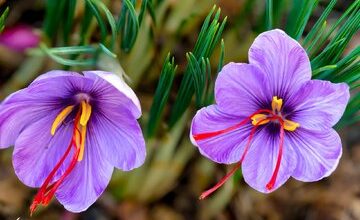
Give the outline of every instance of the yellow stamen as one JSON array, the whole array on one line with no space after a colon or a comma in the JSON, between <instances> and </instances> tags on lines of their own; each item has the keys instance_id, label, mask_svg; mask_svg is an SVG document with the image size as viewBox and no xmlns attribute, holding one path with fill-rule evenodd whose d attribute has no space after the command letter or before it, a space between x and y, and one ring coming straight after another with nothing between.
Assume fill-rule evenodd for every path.
<instances>
[{"instance_id":1,"label":"yellow stamen","mask_svg":"<svg viewBox=\"0 0 360 220\"><path fill-rule=\"evenodd\" d=\"M255 114L255 115L251 117L252 123L255 127L255 125L260 125L268 123L271 120L266 119L267 117L267 115L263 114ZM263 120L260 124L259 121L260 121ZM267 120L264 120L265 119Z\"/></svg>"},{"instance_id":2,"label":"yellow stamen","mask_svg":"<svg viewBox=\"0 0 360 220\"><path fill-rule=\"evenodd\" d=\"M299 126L300 128L300 124L289 120L284 120L284 129L288 131L295 131Z\"/></svg>"},{"instance_id":3,"label":"yellow stamen","mask_svg":"<svg viewBox=\"0 0 360 220\"><path fill-rule=\"evenodd\" d=\"M75 138L76 146L78 149L81 145L82 138L80 132L79 133L78 128L75 132Z\"/></svg>"},{"instance_id":4,"label":"yellow stamen","mask_svg":"<svg viewBox=\"0 0 360 220\"><path fill-rule=\"evenodd\" d=\"M87 128L86 127L91 115L92 111L92 107L88 102L82 101L81 104L81 111L80 122L79 122L81 129L80 127L81 137L81 142L79 146L80 148L79 156L78 157L78 161L80 161L83 159L85 147L86 135Z\"/></svg>"},{"instance_id":5,"label":"yellow stamen","mask_svg":"<svg viewBox=\"0 0 360 220\"><path fill-rule=\"evenodd\" d=\"M83 158L85 146L86 134L86 129L87 131L86 127L82 127L81 130L81 137L80 150L78 158L78 161L81 161Z\"/></svg>"},{"instance_id":6,"label":"yellow stamen","mask_svg":"<svg viewBox=\"0 0 360 220\"><path fill-rule=\"evenodd\" d=\"M92 108L91 105L84 101L81 102L82 111L80 119L80 123L82 126L86 126L90 118L92 112Z\"/></svg>"},{"instance_id":7,"label":"yellow stamen","mask_svg":"<svg viewBox=\"0 0 360 220\"><path fill-rule=\"evenodd\" d=\"M272 100L271 107L272 105L272 109L275 113L276 111L279 112L281 111L281 106L282 108L283 101L282 99L278 99L277 95L276 97L275 95Z\"/></svg>"},{"instance_id":8,"label":"yellow stamen","mask_svg":"<svg viewBox=\"0 0 360 220\"><path fill-rule=\"evenodd\" d=\"M57 116L54 121L51 128L51 135L54 135L56 131L56 130L59 126L72 111L74 107L73 105L69 106L68 106L61 111Z\"/></svg>"}]
</instances>

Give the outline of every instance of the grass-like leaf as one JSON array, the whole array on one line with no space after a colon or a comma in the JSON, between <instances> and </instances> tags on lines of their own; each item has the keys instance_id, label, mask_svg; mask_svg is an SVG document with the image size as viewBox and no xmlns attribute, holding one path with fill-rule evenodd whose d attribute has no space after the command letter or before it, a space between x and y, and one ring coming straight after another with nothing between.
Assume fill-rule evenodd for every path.
<instances>
[{"instance_id":1,"label":"grass-like leaf","mask_svg":"<svg viewBox=\"0 0 360 220\"><path fill-rule=\"evenodd\" d=\"M45 44L40 44L40 49L47 55L52 59L57 62L63 65L68 66L91 66L95 65L95 59L79 60L73 60L61 57L52 51L56 51L58 54L63 49L63 52L67 50L63 48L62 49L57 48L53 48L49 49ZM67 51L69 52L75 53L74 48L73 47L71 52L71 50ZM84 49L85 48L81 48L80 50Z\"/></svg>"},{"instance_id":2,"label":"grass-like leaf","mask_svg":"<svg viewBox=\"0 0 360 220\"><path fill-rule=\"evenodd\" d=\"M43 28L44 32L49 39L54 39L61 22L62 22L61 18L64 12L67 0L57 1L51 0L47 0L46 3L46 11L44 23Z\"/></svg>"},{"instance_id":3,"label":"grass-like leaf","mask_svg":"<svg viewBox=\"0 0 360 220\"><path fill-rule=\"evenodd\" d=\"M154 136L156 132L159 125L160 120L162 116L164 108L169 96L177 67L174 62L174 58L171 58L169 53L163 65L158 85L155 93L154 98L150 111L149 120L147 126L147 137L149 138Z\"/></svg>"},{"instance_id":4,"label":"grass-like leaf","mask_svg":"<svg viewBox=\"0 0 360 220\"><path fill-rule=\"evenodd\" d=\"M67 0L64 7L65 8L64 12L64 16L65 20L63 24L63 38L65 45L68 45L69 41L69 36L71 35L72 25L73 27L74 16L77 0Z\"/></svg>"},{"instance_id":5,"label":"grass-like leaf","mask_svg":"<svg viewBox=\"0 0 360 220\"><path fill-rule=\"evenodd\" d=\"M129 52L133 46L136 40L138 33L139 27L139 23L137 15L134 7L135 5L135 1L125 0L124 0L120 16L118 21L117 28L118 32L120 32L121 40L121 47L125 52Z\"/></svg>"},{"instance_id":6,"label":"grass-like leaf","mask_svg":"<svg viewBox=\"0 0 360 220\"><path fill-rule=\"evenodd\" d=\"M101 35L101 42L105 43L106 38L107 34L107 30L106 25L101 16L98 7L94 4L92 0L86 0L86 4L88 4L89 8L91 11L93 15L96 19L98 23L100 29Z\"/></svg>"},{"instance_id":7,"label":"grass-like leaf","mask_svg":"<svg viewBox=\"0 0 360 220\"><path fill-rule=\"evenodd\" d=\"M0 17L0 33L2 32L5 26L5 19L7 18L9 11L9 7L7 7L4 11Z\"/></svg>"},{"instance_id":8,"label":"grass-like leaf","mask_svg":"<svg viewBox=\"0 0 360 220\"><path fill-rule=\"evenodd\" d=\"M103 10L106 16L106 17L111 29L111 42L110 47L112 51L114 48L115 43L116 39L117 31L116 22L112 14L105 4L102 1L98 0L91 0L102 10Z\"/></svg>"},{"instance_id":9,"label":"grass-like leaf","mask_svg":"<svg viewBox=\"0 0 360 220\"><path fill-rule=\"evenodd\" d=\"M93 15L92 10L89 4L87 3L85 3L84 15L83 18L81 26L80 37L80 43L78 44L82 45L86 44L89 40L90 36L89 35L89 29L91 22L93 18Z\"/></svg>"},{"instance_id":10,"label":"grass-like leaf","mask_svg":"<svg viewBox=\"0 0 360 220\"><path fill-rule=\"evenodd\" d=\"M322 59L318 58L318 62L312 64L314 68L319 68L317 67L322 66L322 62L327 60L327 57L331 59L328 61L334 61L338 59L345 47L352 37L359 29L359 20L360 15L359 11L360 5L360 0L356 0L332 26L331 26L329 31L324 31L317 40L311 40L313 44L306 48L310 57L313 58L317 55L320 50L326 46L326 48L332 47L334 48L324 55ZM328 10L332 9L334 3L330 2L329 6L325 10L324 12L326 16L322 16L319 18L320 22L315 25L324 24L325 20L330 12ZM339 45L335 47L334 46L340 39L344 39L344 42ZM338 55L335 57L330 57L334 51ZM335 36L329 42L329 38L334 34L335 31ZM314 37L309 37L309 40L306 36L305 40L309 41ZM340 26L340 28L337 32L337 30ZM327 41L329 43L326 45ZM312 34L315 35L315 33ZM316 34L319 35L319 33Z\"/></svg>"},{"instance_id":11,"label":"grass-like leaf","mask_svg":"<svg viewBox=\"0 0 360 220\"><path fill-rule=\"evenodd\" d=\"M192 53L197 62L203 62L200 60L205 59L203 60L209 59L212 54L215 47L219 42L224 28L226 23L226 17L220 24L220 9L214 14L216 7L214 6L204 21L203 25ZM184 76L181 82L177 97L174 104L170 117L169 126L173 127L188 107L195 92L195 88L201 88L203 85L194 85L194 79L190 65L189 63L185 71ZM200 83L203 81L199 81Z\"/></svg>"},{"instance_id":12,"label":"grass-like leaf","mask_svg":"<svg viewBox=\"0 0 360 220\"><path fill-rule=\"evenodd\" d=\"M266 3L266 26L267 30L271 30L273 27L273 0L267 0Z\"/></svg>"},{"instance_id":13,"label":"grass-like leaf","mask_svg":"<svg viewBox=\"0 0 360 220\"><path fill-rule=\"evenodd\" d=\"M358 46L346 56L341 58L345 49L354 35L359 31L360 25L360 0L355 0L338 20L333 24L328 27L326 20L330 14L336 3L336 0L332 0L326 8L312 29L303 40L303 44L307 51L311 60L311 64L313 71L313 77L319 79L328 80L337 83L344 82L348 84L351 90L360 88L360 62L359 64L360 47ZM337 127L341 127L355 122L357 117L356 116L360 109L360 96L358 92L350 100L346 110L342 119L338 124Z\"/></svg>"},{"instance_id":14,"label":"grass-like leaf","mask_svg":"<svg viewBox=\"0 0 360 220\"><path fill-rule=\"evenodd\" d=\"M336 3L337 0L331 0L331 1L326 8L310 31L306 36L303 41L302 45L306 48L309 43L309 42L313 42L316 44L318 37L322 35L324 28L325 25L326 27L326 20L329 15L334 7Z\"/></svg>"},{"instance_id":15,"label":"grass-like leaf","mask_svg":"<svg viewBox=\"0 0 360 220\"><path fill-rule=\"evenodd\" d=\"M295 39L299 40L302 35L306 25L313 11L316 7L318 3L318 0L294 0L293 8L289 16L288 20L288 24L286 28L288 34Z\"/></svg>"}]
</instances>

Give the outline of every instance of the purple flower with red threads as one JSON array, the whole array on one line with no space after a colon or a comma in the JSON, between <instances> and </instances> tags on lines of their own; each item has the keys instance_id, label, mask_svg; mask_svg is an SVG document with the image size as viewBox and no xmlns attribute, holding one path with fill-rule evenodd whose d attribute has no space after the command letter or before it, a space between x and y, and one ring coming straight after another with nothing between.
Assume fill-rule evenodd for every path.
<instances>
[{"instance_id":1,"label":"purple flower with red threads","mask_svg":"<svg viewBox=\"0 0 360 220\"><path fill-rule=\"evenodd\" d=\"M203 199L220 187L241 166L244 179L252 188L264 193L269 193L275 190L285 183L290 177L306 182L316 181L328 176L334 171L337 166L342 153L342 146L340 138L336 131L332 128L342 116L349 99L349 87L344 83L335 84L327 81L317 80L311 80L311 68L309 59L306 52L299 43L280 30L272 30L261 34L256 38L249 51L249 64L241 63L230 63L223 67L216 81L215 88L215 96L216 104L203 108L197 112L192 122L190 137L194 145L198 147L201 154L217 163L230 164L237 163L235 167L216 185L202 194L199 198Z\"/></svg>"},{"instance_id":2,"label":"purple flower with red threads","mask_svg":"<svg viewBox=\"0 0 360 220\"><path fill-rule=\"evenodd\" d=\"M13 164L16 174L23 183L31 187L40 188L33 201L30 210L32 214L38 205L47 205L54 195L66 209L73 212L80 212L86 210L103 193L111 178L114 167L127 171L134 169L143 164L146 152L144 138L137 120L141 115L140 103L135 94L119 77L111 73L96 71L88 71L81 74L63 71L51 71L39 77L27 87L9 96L0 106L0 148L4 148L14 145Z\"/></svg>"}]
</instances>

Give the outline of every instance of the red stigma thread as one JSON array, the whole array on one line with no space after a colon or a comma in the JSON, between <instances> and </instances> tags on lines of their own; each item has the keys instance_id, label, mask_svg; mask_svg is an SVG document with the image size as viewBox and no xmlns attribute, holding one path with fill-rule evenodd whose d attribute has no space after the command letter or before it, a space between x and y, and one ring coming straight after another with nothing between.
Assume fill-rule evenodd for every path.
<instances>
[{"instance_id":1,"label":"red stigma thread","mask_svg":"<svg viewBox=\"0 0 360 220\"><path fill-rule=\"evenodd\" d=\"M250 121L253 116L260 113L266 113L273 114L273 112L269 110L263 109L257 111L237 124L225 129L217 131L211 132L207 132L193 135L193 137L195 140L196 141L202 140L214 137L237 129L244 125L249 121ZM262 121L264 121L263 119Z\"/></svg>"},{"instance_id":2,"label":"red stigma thread","mask_svg":"<svg viewBox=\"0 0 360 220\"><path fill-rule=\"evenodd\" d=\"M277 117L279 121L281 126L280 129L280 138L279 145L280 143L278 154L276 165L275 169L272 176L270 180L267 184L266 187L268 190L272 190L275 184L278 174L282 158L283 151L284 135L284 123L282 119L278 117Z\"/></svg>"},{"instance_id":3,"label":"red stigma thread","mask_svg":"<svg viewBox=\"0 0 360 220\"><path fill-rule=\"evenodd\" d=\"M193 135L194 139L198 141L218 136L219 135L230 132L239 128L244 125L255 115L261 113L269 113L270 117L263 119L256 123L252 129L250 133L249 138L246 144L244 151L240 160L233 169L216 184L216 185L202 193L198 199L203 200L223 185L240 167L242 163L246 156L251 144L251 142L258 126L264 121L269 120L269 121L278 120L280 124L280 138L279 145L280 143L277 159L276 165L274 171L270 180L266 185L266 190L272 190L276 182L279 171L283 153L284 135L284 120L279 116L274 114L272 111L264 109L260 109L242 121L237 124L222 130L211 132L207 132Z\"/></svg>"},{"instance_id":4,"label":"red stigma thread","mask_svg":"<svg viewBox=\"0 0 360 220\"><path fill-rule=\"evenodd\" d=\"M62 157L49 174L37 193L34 198L32 203L30 207L30 216L32 216L38 205L47 206L58 188L64 180L72 171L75 167L80 151L80 146L78 146L76 138L76 131L80 140L81 144L81 133L77 127L80 119L80 114L77 114L75 119L73 133L71 141L66 151ZM54 176L70 153L72 147L74 147L75 152L73 156L70 164L67 168L62 176L52 184L49 183L54 180Z\"/></svg>"},{"instance_id":5,"label":"red stigma thread","mask_svg":"<svg viewBox=\"0 0 360 220\"><path fill-rule=\"evenodd\" d=\"M219 188L225 183L226 183L229 178L239 169L250 147L251 142L258 126L264 121L267 120L275 118L273 117L269 118L268 118L260 120L252 129L250 133L249 138L245 147L244 151L240 160L233 169L220 180L216 185L202 193L199 198L201 201L210 195ZM250 119L253 115L258 114L259 111L258 111L251 116L250 115ZM245 122L244 125L247 121L245 118ZM243 121L238 124L236 125L238 125L243 122Z\"/></svg>"}]
</instances>

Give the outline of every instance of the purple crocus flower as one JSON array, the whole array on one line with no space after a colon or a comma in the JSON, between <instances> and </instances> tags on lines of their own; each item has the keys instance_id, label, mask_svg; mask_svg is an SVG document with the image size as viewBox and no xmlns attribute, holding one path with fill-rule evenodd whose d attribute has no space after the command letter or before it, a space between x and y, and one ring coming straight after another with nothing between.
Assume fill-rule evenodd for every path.
<instances>
[{"instance_id":1,"label":"purple crocus flower","mask_svg":"<svg viewBox=\"0 0 360 220\"><path fill-rule=\"evenodd\" d=\"M215 94L216 104L201 109L197 113L192 122L190 137L194 145L198 147L201 154L218 163L229 164L238 163L217 185L200 195L202 200L218 188L241 166L245 181L252 187L260 192L267 193L274 191L282 185L291 177L301 181L308 182L319 180L330 175L337 166L342 153L342 145L338 134L332 127L338 122L342 115L349 99L349 87L344 83L335 84L327 81L317 80L311 80L311 66L306 52L297 41L293 40L281 30L273 30L260 34L255 40L249 51L249 64L241 63L228 63L220 72L215 85Z\"/></svg>"},{"instance_id":2,"label":"purple crocus flower","mask_svg":"<svg viewBox=\"0 0 360 220\"><path fill-rule=\"evenodd\" d=\"M137 120L141 115L140 103L135 94L119 77L111 73L96 71L87 71L80 74L74 72L58 71L52 71L40 76L26 88L12 94L0 105L0 148L4 148L14 145L13 164L16 174L23 183L31 187L40 187L30 208L32 214L38 205L47 205L54 195L67 210L74 212L80 212L86 210L104 191L110 180L114 167L127 171L134 169L143 164L146 152L144 138Z\"/></svg>"}]
</instances>

